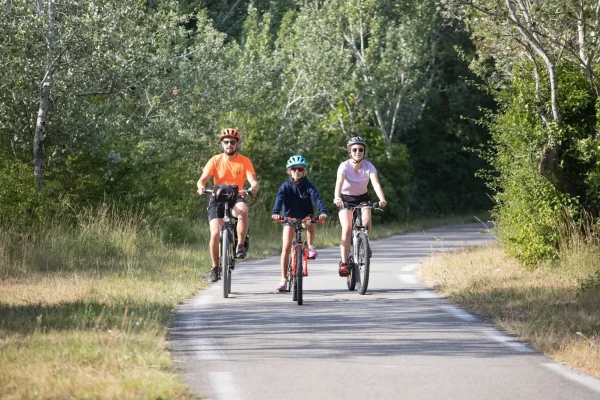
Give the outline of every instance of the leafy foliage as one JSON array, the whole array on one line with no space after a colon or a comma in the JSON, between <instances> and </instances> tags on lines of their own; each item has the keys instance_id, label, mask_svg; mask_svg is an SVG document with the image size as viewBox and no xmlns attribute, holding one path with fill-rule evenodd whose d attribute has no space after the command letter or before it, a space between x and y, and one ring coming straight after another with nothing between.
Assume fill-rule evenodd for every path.
<instances>
[{"instance_id":1,"label":"leafy foliage","mask_svg":"<svg viewBox=\"0 0 600 400\"><path fill-rule=\"evenodd\" d=\"M0 173L5 184L0 190L0 220L27 224L105 203L141 210L158 221L167 241L185 242L191 233L178 230L181 219L205 214L194 199L195 183L206 160L219 150L216 133L224 126L236 126L243 134L240 151L253 159L262 188L252 208L253 214L271 209L274 193L285 178L284 163L291 154L302 153L310 161L309 175L327 202L333 197L336 167L347 157L345 145L348 138L359 133L369 141L369 157L377 167L390 205L382 218L403 218L416 212L444 214L482 206L484 187L472 174L482 164L462 149L483 141L487 132L461 116L478 119L478 111L472 107L484 99L476 87L467 85L466 60L458 57L452 46L469 47L465 34L446 26L437 3L431 0L412 0L404 4L386 1L259 1L213 2L164 0L149 2L90 1L59 4L51 54L47 47L49 19L44 0L34 3L18 0L0 6L0 57L7 62L0 67ZM46 130L43 140L45 187L36 190L30 168L34 132L44 74L50 67L53 72Z\"/></svg>"}]
</instances>

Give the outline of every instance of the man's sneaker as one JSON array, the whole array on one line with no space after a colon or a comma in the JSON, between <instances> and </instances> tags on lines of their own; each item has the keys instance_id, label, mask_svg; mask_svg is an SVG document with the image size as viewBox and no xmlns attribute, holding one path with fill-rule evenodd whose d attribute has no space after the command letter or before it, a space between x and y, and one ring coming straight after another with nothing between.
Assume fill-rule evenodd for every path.
<instances>
[{"instance_id":1,"label":"man's sneaker","mask_svg":"<svg viewBox=\"0 0 600 400\"><path fill-rule=\"evenodd\" d=\"M342 277L347 277L349 274L349 269L347 263L342 263L340 260L339 267L339 276Z\"/></svg>"},{"instance_id":2,"label":"man's sneaker","mask_svg":"<svg viewBox=\"0 0 600 400\"><path fill-rule=\"evenodd\" d=\"M309 247L308 256L309 259L315 259L318 255L317 249L314 246L310 246L312 247Z\"/></svg>"},{"instance_id":3,"label":"man's sneaker","mask_svg":"<svg viewBox=\"0 0 600 400\"><path fill-rule=\"evenodd\" d=\"M209 281L212 282L217 282L219 278L219 267L212 267L209 276Z\"/></svg>"},{"instance_id":4,"label":"man's sneaker","mask_svg":"<svg viewBox=\"0 0 600 400\"><path fill-rule=\"evenodd\" d=\"M236 257L242 259L246 257L247 253L247 252L246 248L242 246L238 246L236 252Z\"/></svg>"},{"instance_id":5,"label":"man's sneaker","mask_svg":"<svg viewBox=\"0 0 600 400\"><path fill-rule=\"evenodd\" d=\"M286 280L282 280L278 286L277 289L279 292L283 292L287 291L288 281Z\"/></svg>"}]
</instances>

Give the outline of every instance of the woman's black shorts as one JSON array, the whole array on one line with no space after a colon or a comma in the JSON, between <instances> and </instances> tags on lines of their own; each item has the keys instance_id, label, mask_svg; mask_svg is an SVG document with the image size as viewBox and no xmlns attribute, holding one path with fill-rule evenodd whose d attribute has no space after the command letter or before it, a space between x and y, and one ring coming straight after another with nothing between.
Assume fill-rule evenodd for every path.
<instances>
[{"instance_id":1,"label":"woman's black shorts","mask_svg":"<svg viewBox=\"0 0 600 400\"><path fill-rule=\"evenodd\" d=\"M342 194L341 197L342 201L348 204L342 209L346 209L350 207L355 207L364 202L370 202L371 198L368 193L364 193L364 194L356 196Z\"/></svg>"}]
</instances>

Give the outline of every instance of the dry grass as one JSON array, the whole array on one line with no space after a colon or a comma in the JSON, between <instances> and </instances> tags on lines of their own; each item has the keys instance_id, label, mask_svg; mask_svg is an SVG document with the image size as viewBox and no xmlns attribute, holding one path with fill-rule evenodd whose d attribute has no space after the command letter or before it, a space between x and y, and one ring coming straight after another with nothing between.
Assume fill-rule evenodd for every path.
<instances>
[{"instance_id":1,"label":"dry grass","mask_svg":"<svg viewBox=\"0 0 600 400\"><path fill-rule=\"evenodd\" d=\"M194 397L178 375L172 363L166 340L173 308L203 288L210 264L207 248L208 228L205 220L197 224L177 225L178 221L169 221L168 229L186 240L191 237L193 244L164 244L164 238L172 234L153 230L141 216L115 213L105 207L95 212L81 213L76 227L58 221L46 228L23 234L0 227L0 399L190 399ZM281 248L281 228L270 221L252 221L250 257L255 258L276 254ZM339 226L334 222L318 228L317 246L327 246L339 243ZM374 234L382 236L446 222L433 220L411 225L378 226Z\"/></svg>"},{"instance_id":2,"label":"dry grass","mask_svg":"<svg viewBox=\"0 0 600 400\"><path fill-rule=\"evenodd\" d=\"M437 255L423 264L419 270L421 277L436 289L453 301L485 318L495 321L500 327L524 340L556 360L600 378L600 293L578 291L581 280L593 274L600 267L598 248L589 247L585 249L580 248L573 251L563 251L560 262L529 271L507 257L498 245L494 244L462 252Z\"/></svg>"}]
</instances>

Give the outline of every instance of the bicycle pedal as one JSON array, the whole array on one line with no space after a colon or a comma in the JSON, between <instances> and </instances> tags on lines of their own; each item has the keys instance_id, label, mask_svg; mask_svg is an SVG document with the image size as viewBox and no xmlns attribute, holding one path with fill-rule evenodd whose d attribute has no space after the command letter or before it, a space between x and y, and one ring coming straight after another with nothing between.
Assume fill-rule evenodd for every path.
<instances>
[{"instance_id":1,"label":"bicycle pedal","mask_svg":"<svg viewBox=\"0 0 600 400\"><path fill-rule=\"evenodd\" d=\"M306 259L311 260L313 260L317 258L315 257L309 257Z\"/></svg>"}]
</instances>

